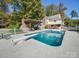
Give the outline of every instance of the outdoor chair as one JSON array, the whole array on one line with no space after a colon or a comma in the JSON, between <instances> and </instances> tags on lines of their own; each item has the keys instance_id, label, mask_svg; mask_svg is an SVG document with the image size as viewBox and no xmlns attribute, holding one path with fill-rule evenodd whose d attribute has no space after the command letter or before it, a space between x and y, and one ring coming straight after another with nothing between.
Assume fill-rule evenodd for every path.
<instances>
[{"instance_id":1,"label":"outdoor chair","mask_svg":"<svg viewBox=\"0 0 79 59\"><path fill-rule=\"evenodd\" d=\"M5 34L1 33L0 35L0 39L6 39L7 40L11 38L11 34L7 33L9 34Z\"/></svg>"},{"instance_id":2,"label":"outdoor chair","mask_svg":"<svg viewBox=\"0 0 79 59\"><path fill-rule=\"evenodd\" d=\"M2 35L0 35L0 39L2 39Z\"/></svg>"},{"instance_id":3,"label":"outdoor chair","mask_svg":"<svg viewBox=\"0 0 79 59\"><path fill-rule=\"evenodd\" d=\"M3 38L3 34L1 32L0 37L1 40Z\"/></svg>"},{"instance_id":4,"label":"outdoor chair","mask_svg":"<svg viewBox=\"0 0 79 59\"><path fill-rule=\"evenodd\" d=\"M3 38L7 40L11 38L11 34L7 34L3 35Z\"/></svg>"}]
</instances>

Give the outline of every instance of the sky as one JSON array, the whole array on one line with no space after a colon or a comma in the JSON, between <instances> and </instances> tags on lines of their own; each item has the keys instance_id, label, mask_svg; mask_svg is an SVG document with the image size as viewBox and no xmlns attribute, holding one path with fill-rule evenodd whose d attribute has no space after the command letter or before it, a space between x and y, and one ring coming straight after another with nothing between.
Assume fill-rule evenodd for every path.
<instances>
[{"instance_id":1,"label":"sky","mask_svg":"<svg viewBox=\"0 0 79 59\"><path fill-rule=\"evenodd\" d=\"M42 5L46 6L45 7L51 4L56 4L57 6L60 2L64 4L64 5L67 9L65 12L65 14L69 16L70 17L71 17L70 14L72 10L76 10L76 11L78 14L79 16L79 0L41 0Z\"/></svg>"}]
</instances>

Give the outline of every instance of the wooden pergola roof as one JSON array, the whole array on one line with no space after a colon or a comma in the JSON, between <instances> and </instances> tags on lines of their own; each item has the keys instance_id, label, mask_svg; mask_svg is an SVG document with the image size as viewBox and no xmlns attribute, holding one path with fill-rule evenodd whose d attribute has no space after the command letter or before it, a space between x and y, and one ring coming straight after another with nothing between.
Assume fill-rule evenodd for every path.
<instances>
[{"instance_id":1,"label":"wooden pergola roof","mask_svg":"<svg viewBox=\"0 0 79 59\"><path fill-rule=\"evenodd\" d=\"M30 23L35 23L35 24L43 22L41 20L29 19L31 20L27 20L23 21L27 24Z\"/></svg>"},{"instance_id":2,"label":"wooden pergola roof","mask_svg":"<svg viewBox=\"0 0 79 59\"><path fill-rule=\"evenodd\" d=\"M0 26L6 26L8 24L8 20L6 20L2 19L1 21L0 19Z\"/></svg>"}]
</instances>

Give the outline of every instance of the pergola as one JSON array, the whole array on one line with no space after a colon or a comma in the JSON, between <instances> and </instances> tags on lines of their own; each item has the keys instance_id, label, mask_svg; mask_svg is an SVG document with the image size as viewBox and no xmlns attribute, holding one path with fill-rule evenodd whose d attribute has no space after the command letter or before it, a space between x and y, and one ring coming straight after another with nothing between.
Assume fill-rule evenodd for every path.
<instances>
[{"instance_id":1,"label":"pergola","mask_svg":"<svg viewBox=\"0 0 79 59\"><path fill-rule=\"evenodd\" d=\"M32 26L42 23L42 21L40 20L33 19L29 19L24 21L27 26L28 24L28 27L32 28Z\"/></svg>"},{"instance_id":2,"label":"pergola","mask_svg":"<svg viewBox=\"0 0 79 59\"><path fill-rule=\"evenodd\" d=\"M0 19L0 28L4 28L7 27L8 23L9 23L7 19L3 18L5 19Z\"/></svg>"},{"instance_id":3,"label":"pergola","mask_svg":"<svg viewBox=\"0 0 79 59\"><path fill-rule=\"evenodd\" d=\"M23 21L27 24L29 23L33 23L36 24L41 23L41 20L31 19Z\"/></svg>"}]
</instances>

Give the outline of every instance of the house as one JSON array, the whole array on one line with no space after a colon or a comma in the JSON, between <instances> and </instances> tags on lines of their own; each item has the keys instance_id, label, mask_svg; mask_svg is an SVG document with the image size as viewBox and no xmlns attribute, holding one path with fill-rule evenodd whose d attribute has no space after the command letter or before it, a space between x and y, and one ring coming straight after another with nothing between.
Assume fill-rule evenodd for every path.
<instances>
[{"instance_id":1,"label":"house","mask_svg":"<svg viewBox=\"0 0 79 59\"><path fill-rule=\"evenodd\" d=\"M46 27L47 25L47 28L60 29L64 26L64 22L63 19L62 19L60 14L56 14L58 15L50 16L45 16L44 20L43 18L43 23Z\"/></svg>"}]
</instances>

